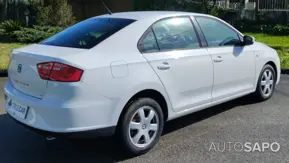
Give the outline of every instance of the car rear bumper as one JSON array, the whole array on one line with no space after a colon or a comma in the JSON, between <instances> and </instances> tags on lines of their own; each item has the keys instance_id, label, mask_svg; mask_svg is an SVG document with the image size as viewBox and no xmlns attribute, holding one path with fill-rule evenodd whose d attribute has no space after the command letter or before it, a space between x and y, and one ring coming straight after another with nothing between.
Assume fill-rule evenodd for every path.
<instances>
[{"instance_id":1,"label":"car rear bumper","mask_svg":"<svg viewBox=\"0 0 289 163\"><path fill-rule=\"evenodd\" d=\"M97 95L94 101L85 101L85 104L81 101L73 100L69 101L53 100L50 96L49 100L45 99L41 99L35 98L18 91L14 88L9 80L8 81L5 86L4 91L6 102L5 108L7 112L13 119L27 127L40 133L51 136L56 135L69 135L79 133L84 133L89 132L99 133L100 136L109 136L114 134L114 129L116 125L112 123L112 114L115 110L115 106L117 103L115 100L104 97ZM24 119L16 115L14 110L9 107L7 102L11 100L16 101L21 104L29 107L26 117Z\"/></svg>"},{"instance_id":2,"label":"car rear bumper","mask_svg":"<svg viewBox=\"0 0 289 163\"><path fill-rule=\"evenodd\" d=\"M115 132L116 126L109 127L105 128L91 130L85 131L76 132L68 133L63 133L47 131L35 128L27 125L18 121L9 114L8 114L11 119L12 119L18 124L31 131L44 136L47 137L53 137L57 138L68 137L87 138L86 137L92 138L90 137L104 137L113 136Z\"/></svg>"}]
</instances>

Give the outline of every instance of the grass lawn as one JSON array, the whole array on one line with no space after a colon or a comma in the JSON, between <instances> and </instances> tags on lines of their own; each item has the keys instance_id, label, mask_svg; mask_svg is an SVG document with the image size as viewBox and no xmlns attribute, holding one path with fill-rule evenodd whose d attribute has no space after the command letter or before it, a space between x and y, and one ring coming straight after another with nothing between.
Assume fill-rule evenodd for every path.
<instances>
[{"instance_id":1,"label":"grass lawn","mask_svg":"<svg viewBox=\"0 0 289 163\"><path fill-rule=\"evenodd\" d=\"M25 44L13 43L0 43L0 72L6 71L7 70L10 58L10 53L12 49L22 47L20 46L25 46Z\"/></svg>"},{"instance_id":2,"label":"grass lawn","mask_svg":"<svg viewBox=\"0 0 289 163\"><path fill-rule=\"evenodd\" d=\"M256 41L264 43L276 49L279 54L281 61L281 67L284 68L289 68L289 36L274 36L265 34L253 33L246 33L246 35L250 35L255 37L256 39ZM17 48L24 46L25 46L25 44L13 43L1 43L0 41L0 72L6 71L7 67L8 68L10 52L12 49Z\"/></svg>"}]
</instances>

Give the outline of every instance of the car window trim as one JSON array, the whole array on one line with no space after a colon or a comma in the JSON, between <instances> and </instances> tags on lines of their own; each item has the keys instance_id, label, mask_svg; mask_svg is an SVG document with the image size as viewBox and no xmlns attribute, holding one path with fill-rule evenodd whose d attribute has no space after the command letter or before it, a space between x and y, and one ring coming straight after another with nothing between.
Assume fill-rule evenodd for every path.
<instances>
[{"instance_id":1,"label":"car window trim","mask_svg":"<svg viewBox=\"0 0 289 163\"><path fill-rule=\"evenodd\" d=\"M195 29L196 27L196 31L198 34L199 38L202 45L202 47L207 47L208 45L207 40L206 40L204 35L197 21L194 16L189 17L191 18L192 24L193 22Z\"/></svg>"},{"instance_id":2,"label":"car window trim","mask_svg":"<svg viewBox=\"0 0 289 163\"><path fill-rule=\"evenodd\" d=\"M160 50L156 37L154 32L152 28L151 29L151 25L144 33L138 41L137 46L138 49L140 53L153 53L161 51ZM140 43L142 39L143 41L143 38L150 32L154 33L153 34L153 36L156 42L158 50L155 50L146 52L142 52L140 49Z\"/></svg>"},{"instance_id":3,"label":"car window trim","mask_svg":"<svg viewBox=\"0 0 289 163\"><path fill-rule=\"evenodd\" d=\"M139 40L137 44L137 47L139 51L141 54L152 53L166 52L175 51L191 50L203 48L199 38L198 39L198 34L195 28L195 26L193 22L192 21L191 16L193 15L182 15L180 16L174 16L163 18L158 20L153 23L149 27L144 33ZM178 49L164 50L160 50L157 38L156 39L155 33L152 27L154 27L152 26L160 21L167 20L165 19L178 18L184 18L182 17L187 18L191 21L191 22L195 33L197 37L198 41L200 47L196 48L182 48ZM140 41L142 40L149 31L151 29L152 29L159 51L142 52L139 48Z\"/></svg>"},{"instance_id":4,"label":"car window trim","mask_svg":"<svg viewBox=\"0 0 289 163\"><path fill-rule=\"evenodd\" d=\"M158 49L158 51L161 51L160 48L158 41L156 37L154 29L153 30L152 25L150 28L152 32L157 45Z\"/></svg>"},{"instance_id":5,"label":"car window trim","mask_svg":"<svg viewBox=\"0 0 289 163\"><path fill-rule=\"evenodd\" d=\"M204 35L203 31L198 21L197 20L198 17L201 18L205 18L215 20L226 26L234 32L236 33L240 41L242 41L240 37L241 36L243 36L243 34L231 26L230 26L227 24L213 17L201 15L197 15L197 16L193 16L195 20L196 24L200 29L202 31L199 31L203 33L202 34L207 43L207 47L205 48L215 48L230 47L235 47L240 45L232 45L216 46L209 46L207 40Z\"/></svg>"}]
</instances>

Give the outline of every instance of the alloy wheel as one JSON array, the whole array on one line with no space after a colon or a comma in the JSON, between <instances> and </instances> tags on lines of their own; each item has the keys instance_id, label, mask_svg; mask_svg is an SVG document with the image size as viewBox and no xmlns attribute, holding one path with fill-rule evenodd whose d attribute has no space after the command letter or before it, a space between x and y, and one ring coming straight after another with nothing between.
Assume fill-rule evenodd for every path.
<instances>
[{"instance_id":1,"label":"alloy wheel","mask_svg":"<svg viewBox=\"0 0 289 163\"><path fill-rule=\"evenodd\" d=\"M262 75L261 82L261 88L262 94L266 97L270 96L273 90L274 86L274 77L273 72L269 69L268 69L264 71Z\"/></svg>"},{"instance_id":2,"label":"alloy wheel","mask_svg":"<svg viewBox=\"0 0 289 163\"><path fill-rule=\"evenodd\" d=\"M145 147L152 143L155 139L159 129L159 118L157 113L152 107L148 106L143 106L136 111L132 117L131 121L130 121L128 133L130 138L131 143L137 147Z\"/></svg>"}]
</instances>

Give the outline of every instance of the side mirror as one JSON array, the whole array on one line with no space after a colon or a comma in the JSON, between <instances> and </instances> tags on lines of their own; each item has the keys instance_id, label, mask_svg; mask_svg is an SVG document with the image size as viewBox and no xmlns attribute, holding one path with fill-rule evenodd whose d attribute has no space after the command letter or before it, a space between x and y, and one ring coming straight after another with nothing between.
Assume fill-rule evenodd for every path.
<instances>
[{"instance_id":1,"label":"side mirror","mask_svg":"<svg viewBox=\"0 0 289 163\"><path fill-rule=\"evenodd\" d=\"M255 42L255 38L251 36L244 36L243 39L243 45L251 45Z\"/></svg>"}]
</instances>

